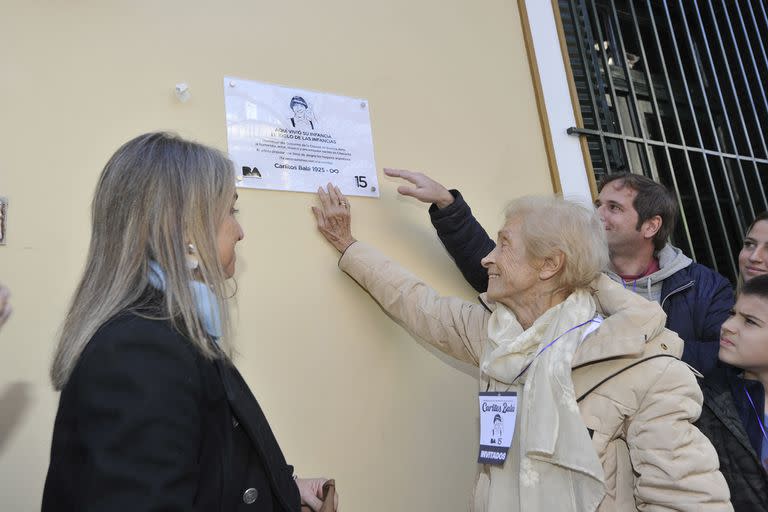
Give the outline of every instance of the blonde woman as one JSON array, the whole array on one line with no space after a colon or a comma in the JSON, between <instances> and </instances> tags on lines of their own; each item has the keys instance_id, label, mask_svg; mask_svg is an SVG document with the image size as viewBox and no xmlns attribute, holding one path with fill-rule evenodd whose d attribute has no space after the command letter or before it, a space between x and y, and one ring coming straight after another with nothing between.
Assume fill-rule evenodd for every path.
<instances>
[{"instance_id":1,"label":"blonde woman","mask_svg":"<svg viewBox=\"0 0 768 512\"><path fill-rule=\"evenodd\" d=\"M231 511L298 512L304 502L317 511L323 479L295 479L292 466L288 465L261 409L231 360L226 282L235 272L235 245L245 236L235 214L236 195L233 164L217 150L164 133L147 133L126 143L112 156L101 174L93 200L91 241L85 269L69 309L50 372L55 389L61 391L42 506L43 512L128 511Z\"/></svg>"},{"instance_id":2,"label":"blonde woman","mask_svg":"<svg viewBox=\"0 0 768 512\"><path fill-rule=\"evenodd\" d=\"M481 461L471 509L476 512L730 511L729 493L711 443L691 424L701 413L702 396L692 371L679 360L683 342L663 325L666 318L660 306L624 288L599 272L609 261L604 227L594 211L557 198L520 198L511 202L495 248L481 260L490 280L481 305L438 295L434 290L381 253L352 236L349 203L337 188L319 191L320 206L313 209L320 232L342 254L338 266L365 289L388 314L419 337L453 357L478 366L480 433L477 450ZM482 425L492 425L496 414L505 416L503 433L489 440Z\"/></svg>"}]
</instances>

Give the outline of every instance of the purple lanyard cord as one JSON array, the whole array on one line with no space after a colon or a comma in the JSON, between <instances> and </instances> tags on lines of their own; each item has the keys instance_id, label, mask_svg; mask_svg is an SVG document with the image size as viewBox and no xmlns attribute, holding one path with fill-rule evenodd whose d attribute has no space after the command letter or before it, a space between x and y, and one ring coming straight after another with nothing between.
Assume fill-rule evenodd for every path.
<instances>
[{"instance_id":1,"label":"purple lanyard cord","mask_svg":"<svg viewBox=\"0 0 768 512\"><path fill-rule=\"evenodd\" d=\"M545 351L557 341L564 336L572 331L592 322L598 321L594 318L591 319L569 329L556 338L550 342L535 355L532 359L520 372L513 380L510 385L510 386L514 384L517 380L520 377L528 370L533 363L535 359L541 355Z\"/></svg>"},{"instance_id":2,"label":"purple lanyard cord","mask_svg":"<svg viewBox=\"0 0 768 512\"><path fill-rule=\"evenodd\" d=\"M636 293L637 291L637 280L636 278L633 282L633 284L632 291ZM628 281L625 281L623 277L621 278L622 282L625 289L627 288Z\"/></svg>"},{"instance_id":3,"label":"purple lanyard cord","mask_svg":"<svg viewBox=\"0 0 768 512\"><path fill-rule=\"evenodd\" d=\"M746 385L743 385L743 388L746 395L758 420L764 439L768 442L768 435L766 432L764 425L764 420L762 420L760 415L759 415L757 410L751 397L746 388Z\"/></svg>"}]
</instances>

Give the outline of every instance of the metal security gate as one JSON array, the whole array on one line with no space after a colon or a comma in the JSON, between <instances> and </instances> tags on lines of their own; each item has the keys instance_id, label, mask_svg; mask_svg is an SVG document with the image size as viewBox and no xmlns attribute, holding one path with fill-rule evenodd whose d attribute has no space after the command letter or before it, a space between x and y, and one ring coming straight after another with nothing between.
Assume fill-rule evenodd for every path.
<instances>
[{"instance_id":1,"label":"metal security gate","mask_svg":"<svg viewBox=\"0 0 768 512\"><path fill-rule=\"evenodd\" d=\"M607 174L625 170L646 175L667 186L676 193L682 216L673 236L674 243L699 262L734 280L737 273L736 255L741 247L745 230L757 213L768 209L768 92L768 6L763 0L557 0L584 126L570 128L569 133L586 137L596 180Z\"/></svg>"}]
</instances>

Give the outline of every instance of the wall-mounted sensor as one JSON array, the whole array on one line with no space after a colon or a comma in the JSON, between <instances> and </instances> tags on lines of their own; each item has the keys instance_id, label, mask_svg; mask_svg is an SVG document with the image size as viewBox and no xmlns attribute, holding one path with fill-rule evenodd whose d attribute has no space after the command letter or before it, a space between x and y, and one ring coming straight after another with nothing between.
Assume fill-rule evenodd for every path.
<instances>
[{"instance_id":1,"label":"wall-mounted sensor","mask_svg":"<svg viewBox=\"0 0 768 512\"><path fill-rule=\"evenodd\" d=\"M175 87L175 94L179 101L183 103L187 102L191 96L188 83L178 83Z\"/></svg>"}]
</instances>

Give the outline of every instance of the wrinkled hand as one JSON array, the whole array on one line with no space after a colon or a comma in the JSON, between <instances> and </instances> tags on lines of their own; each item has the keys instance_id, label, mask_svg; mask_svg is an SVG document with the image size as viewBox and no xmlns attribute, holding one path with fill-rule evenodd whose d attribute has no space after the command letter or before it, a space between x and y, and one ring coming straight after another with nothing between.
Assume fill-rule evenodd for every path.
<instances>
[{"instance_id":1,"label":"wrinkled hand","mask_svg":"<svg viewBox=\"0 0 768 512\"><path fill-rule=\"evenodd\" d=\"M441 184L435 181L423 173L397 169L384 168L384 172L387 176L403 178L413 184L413 186L407 185L399 186L397 190L402 195L413 197L425 203L433 203L439 208L444 208L454 202L454 198L450 191Z\"/></svg>"},{"instance_id":2,"label":"wrinkled hand","mask_svg":"<svg viewBox=\"0 0 768 512\"><path fill-rule=\"evenodd\" d=\"M318 511L323 504L321 500L323 496L323 486L328 479L322 478L313 478L309 479L301 478L296 478L296 484L299 490L302 504L309 506L314 512ZM334 511L338 509L338 492L336 492L334 496Z\"/></svg>"},{"instance_id":3,"label":"wrinkled hand","mask_svg":"<svg viewBox=\"0 0 768 512\"><path fill-rule=\"evenodd\" d=\"M0 284L0 328L4 324L12 312L12 308L10 304L10 293L8 289Z\"/></svg>"},{"instance_id":4,"label":"wrinkled hand","mask_svg":"<svg viewBox=\"0 0 768 512\"><path fill-rule=\"evenodd\" d=\"M329 183L327 187L327 193L321 186L318 190L319 207L311 207L317 222L318 231L342 254L348 246L356 241L351 232L351 207L348 201L338 188Z\"/></svg>"}]
</instances>

